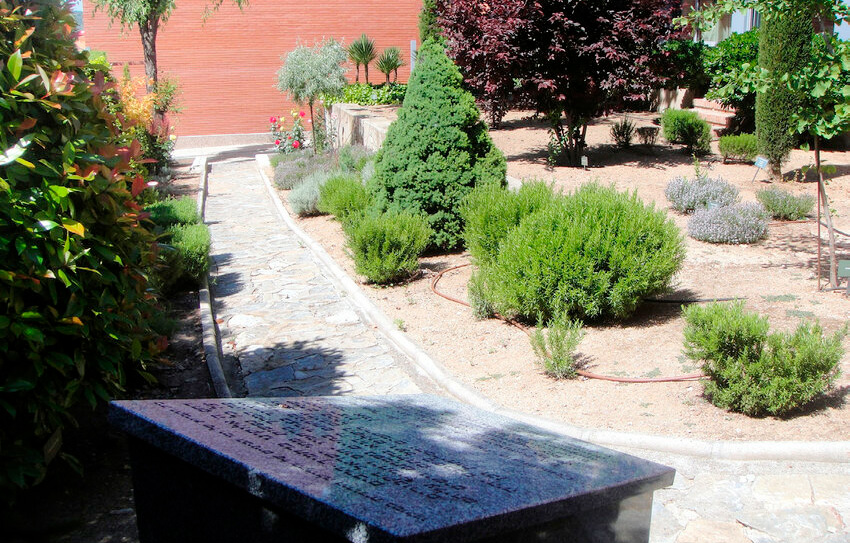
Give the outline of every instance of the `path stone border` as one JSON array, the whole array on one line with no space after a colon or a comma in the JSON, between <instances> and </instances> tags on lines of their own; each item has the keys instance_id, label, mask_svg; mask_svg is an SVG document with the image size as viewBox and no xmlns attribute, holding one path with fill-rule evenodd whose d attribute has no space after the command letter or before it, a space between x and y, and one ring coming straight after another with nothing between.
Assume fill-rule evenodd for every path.
<instances>
[{"instance_id":1,"label":"path stone border","mask_svg":"<svg viewBox=\"0 0 850 543\"><path fill-rule=\"evenodd\" d=\"M217 397L222 398L228 398L232 397L221 363L219 334L216 325L212 308L212 299L209 287L208 274L204 274L199 290L199 307L202 330L202 341L207 365L211 380ZM208 190L208 161L207 156L197 158L191 168L200 168L199 184L197 202L197 210L202 222L204 221L207 194Z\"/></svg>"},{"instance_id":2,"label":"path stone border","mask_svg":"<svg viewBox=\"0 0 850 543\"><path fill-rule=\"evenodd\" d=\"M395 327L388 317L362 292L360 288L320 245L303 231L290 216L266 173L266 168L270 167L269 155L257 154L257 168L271 198L282 219L330 272L331 279L344 289L364 314L397 348L410 357L417 366L455 398L481 408L566 435L605 446L657 451L718 460L754 460L844 463L850 462L850 441L823 442L783 441L756 441L748 442L712 441L582 428L501 407L453 378L445 368L433 359Z\"/></svg>"}]
</instances>

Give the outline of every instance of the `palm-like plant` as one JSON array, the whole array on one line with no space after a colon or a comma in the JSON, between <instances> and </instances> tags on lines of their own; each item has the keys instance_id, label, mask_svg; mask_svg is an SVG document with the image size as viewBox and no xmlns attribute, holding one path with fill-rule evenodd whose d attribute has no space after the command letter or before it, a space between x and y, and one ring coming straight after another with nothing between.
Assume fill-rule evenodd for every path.
<instances>
[{"instance_id":1,"label":"palm-like plant","mask_svg":"<svg viewBox=\"0 0 850 543\"><path fill-rule=\"evenodd\" d=\"M404 63L401 57L401 51L396 47L390 47L383 51L383 52L378 59L376 65L379 70L386 75L386 83L390 84L390 74L395 72L395 80L398 79L397 69L404 65Z\"/></svg>"},{"instance_id":2,"label":"palm-like plant","mask_svg":"<svg viewBox=\"0 0 850 543\"><path fill-rule=\"evenodd\" d=\"M350 60L355 63L356 71L356 82L359 82L359 68L361 64L364 66L366 83L368 83L368 69L369 63L373 61L376 57L375 44L364 32L359 38L350 44L347 50Z\"/></svg>"}]
</instances>

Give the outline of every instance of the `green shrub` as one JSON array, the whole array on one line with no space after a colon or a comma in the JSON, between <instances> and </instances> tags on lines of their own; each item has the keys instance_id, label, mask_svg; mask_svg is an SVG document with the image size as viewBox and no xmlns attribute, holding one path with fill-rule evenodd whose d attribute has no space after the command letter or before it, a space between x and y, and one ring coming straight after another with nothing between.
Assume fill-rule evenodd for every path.
<instances>
[{"instance_id":1,"label":"green shrub","mask_svg":"<svg viewBox=\"0 0 850 543\"><path fill-rule=\"evenodd\" d=\"M321 187L330 179L336 175L340 175L339 171L330 173L322 171L317 171L307 176L293 188L289 195L289 202L293 212L300 216L309 216L321 214L317 205L319 199Z\"/></svg>"},{"instance_id":2,"label":"green shrub","mask_svg":"<svg viewBox=\"0 0 850 543\"><path fill-rule=\"evenodd\" d=\"M696 210L708 207L722 207L731 205L737 202L739 195L738 189L724 180L718 178L714 179L698 174L692 179L685 177L677 177L670 181L665 189L665 195L673 208L682 213L690 213Z\"/></svg>"},{"instance_id":3,"label":"green shrub","mask_svg":"<svg viewBox=\"0 0 850 543\"><path fill-rule=\"evenodd\" d=\"M704 307L694 305L685 309L685 355L692 360L703 362L703 370L711 380L705 382L705 392L712 402L719 407L752 415L782 415L807 404L828 390L839 374L838 363L843 355L842 340L847 328L829 337L824 337L819 324L801 323L794 333L769 333L769 324L765 318L744 311L743 303L725 304L715 303Z\"/></svg>"},{"instance_id":4,"label":"green shrub","mask_svg":"<svg viewBox=\"0 0 850 543\"><path fill-rule=\"evenodd\" d=\"M546 334L538 327L531 337L531 343L533 350L546 374L558 379L575 377L577 368L574 353L584 336L582 325L579 321L573 321L563 318L559 318L548 322Z\"/></svg>"},{"instance_id":5,"label":"green shrub","mask_svg":"<svg viewBox=\"0 0 850 543\"><path fill-rule=\"evenodd\" d=\"M358 177L346 175L340 175L330 178L319 190L319 198L317 202L317 208L319 212L333 215L339 220L344 222L353 214L365 211L369 204L369 199L365 188Z\"/></svg>"},{"instance_id":6,"label":"green shrub","mask_svg":"<svg viewBox=\"0 0 850 543\"><path fill-rule=\"evenodd\" d=\"M767 234L767 212L759 203L751 202L746 202L722 207L702 209L695 212L688 222L688 234L695 239L712 243L743 244L753 243L765 238Z\"/></svg>"},{"instance_id":7,"label":"green shrub","mask_svg":"<svg viewBox=\"0 0 850 543\"><path fill-rule=\"evenodd\" d=\"M559 196L550 204L524 218L516 228L511 229L500 243L495 261L491 264L479 264L486 299L502 315L545 323L555 317L578 319L625 318L634 312L643 298L666 289L674 273L680 268L684 255L684 244L680 232L664 213L644 204L635 196L590 184L569 195Z\"/></svg>"},{"instance_id":8,"label":"green shrub","mask_svg":"<svg viewBox=\"0 0 850 543\"><path fill-rule=\"evenodd\" d=\"M481 267L492 264L498 256L500 245L509 232L517 227L523 218L552 203L555 198L552 187L541 181L534 181L523 184L518 191L513 192L499 185L489 184L476 187L465 200L462 209L462 215L465 225L464 240L474 262Z\"/></svg>"},{"instance_id":9,"label":"green shrub","mask_svg":"<svg viewBox=\"0 0 850 543\"><path fill-rule=\"evenodd\" d=\"M365 147L361 145L347 145L340 148L337 155L339 168L344 171L348 171L361 173L367 162L371 160L374 154Z\"/></svg>"},{"instance_id":10,"label":"green shrub","mask_svg":"<svg viewBox=\"0 0 850 543\"><path fill-rule=\"evenodd\" d=\"M636 128L636 132L640 141L642 145L650 146L655 145L659 132L659 128L654 126L644 126Z\"/></svg>"},{"instance_id":11,"label":"green shrub","mask_svg":"<svg viewBox=\"0 0 850 543\"><path fill-rule=\"evenodd\" d=\"M710 81L706 98L718 101L725 106L733 108L737 111L734 124L741 129L754 130L755 100L755 93L745 89L738 83L738 78L741 74L744 65L756 66L758 62L758 30L754 29L743 33L734 33L713 47L706 47L704 54L705 71Z\"/></svg>"},{"instance_id":12,"label":"green shrub","mask_svg":"<svg viewBox=\"0 0 850 543\"><path fill-rule=\"evenodd\" d=\"M481 121L473 96L462 87L463 80L459 70L446 55L443 45L430 40L422 45L403 105L396 120L389 128L385 142L376 157L376 174L369 186L374 189L377 205L390 209L405 210L426 216L433 231L432 245L449 250L461 244L462 222L459 209L464 197L478 184L490 182L504 185L506 168L504 156L492 143L485 126Z\"/></svg>"},{"instance_id":13,"label":"green shrub","mask_svg":"<svg viewBox=\"0 0 850 543\"><path fill-rule=\"evenodd\" d=\"M675 71L667 82L666 89L684 88L693 89L698 95L702 95L708 84L708 77L705 71L704 60L706 46L703 42L690 39L680 39L667 41L662 47L669 55L668 60L673 66Z\"/></svg>"},{"instance_id":14,"label":"green shrub","mask_svg":"<svg viewBox=\"0 0 850 543\"><path fill-rule=\"evenodd\" d=\"M475 318L481 320L493 317L495 313L491 303L486 298L486 291L482 279L482 274L473 272L467 285L468 302Z\"/></svg>"},{"instance_id":15,"label":"green shrub","mask_svg":"<svg viewBox=\"0 0 850 543\"><path fill-rule=\"evenodd\" d=\"M384 284L408 277L419 268L418 258L427 246L431 233L425 218L408 212L390 212L376 214L361 214L344 224L347 246L353 258L356 271L373 283Z\"/></svg>"},{"instance_id":16,"label":"green shrub","mask_svg":"<svg viewBox=\"0 0 850 543\"><path fill-rule=\"evenodd\" d=\"M784 190L776 188L770 188L758 191L756 197L766 210L774 219L791 221L803 219L812 212L815 204L815 198L809 194L794 195Z\"/></svg>"},{"instance_id":17,"label":"green shrub","mask_svg":"<svg viewBox=\"0 0 850 543\"><path fill-rule=\"evenodd\" d=\"M345 86L342 91L338 96L325 96L324 98L326 107L330 108L333 103L348 103L366 106L377 105L394 105L403 103L407 88L407 85L399 83L381 84L380 85L361 83L353 83Z\"/></svg>"},{"instance_id":18,"label":"green shrub","mask_svg":"<svg viewBox=\"0 0 850 543\"><path fill-rule=\"evenodd\" d=\"M179 198L170 198L152 204L145 207L145 211L150 213L150 218L157 226L166 227L176 224L194 224L200 222L200 217L197 210L197 202L193 197L187 196Z\"/></svg>"},{"instance_id":19,"label":"green shrub","mask_svg":"<svg viewBox=\"0 0 850 543\"><path fill-rule=\"evenodd\" d=\"M751 161L756 157L758 149L758 142L755 134L741 134L739 135L728 135L720 137L719 142L719 151L723 158L725 164L730 158L742 161Z\"/></svg>"},{"instance_id":20,"label":"green shrub","mask_svg":"<svg viewBox=\"0 0 850 543\"><path fill-rule=\"evenodd\" d=\"M165 246L161 247L162 260L157 276L159 285L162 291L170 292L184 288L191 288L200 284L209 269L210 232L205 224L178 224L169 228L166 233Z\"/></svg>"},{"instance_id":21,"label":"green shrub","mask_svg":"<svg viewBox=\"0 0 850 543\"><path fill-rule=\"evenodd\" d=\"M361 172L361 179L364 185L364 186L368 186L371 182L375 174L375 163L374 159L369 159L364 165Z\"/></svg>"},{"instance_id":22,"label":"green shrub","mask_svg":"<svg viewBox=\"0 0 850 543\"><path fill-rule=\"evenodd\" d=\"M802 97L798 96L782 82L776 82L757 94L755 115L758 152L768 158L771 177L781 176L781 166L796 143L796 123L792 122L792 114L803 106ZM758 67L778 77L786 73L793 73L807 64L811 58L811 46L813 34L813 11L797 10L796 15L790 10L780 17L765 19L760 27L758 61Z\"/></svg>"},{"instance_id":23,"label":"green shrub","mask_svg":"<svg viewBox=\"0 0 850 543\"><path fill-rule=\"evenodd\" d=\"M313 155L307 152L297 153L299 157L280 162L274 171L274 178L275 184L279 189L288 190L292 189L310 175L317 172L322 172L327 173L333 171L336 167L336 160L332 153L328 153Z\"/></svg>"},{"instance_id":24,"label":"green shrub","mask_svg":"<svg viewBox=\"0 0 850 543\"><path fill-rule=\"evenodd\" d=\"M296 151L292 152L287 152L289 153L279 152L271 155L269 160L271 166L274 171L280 163L284 163L295 160L298 160L307 155L309 153L306 151Z\"/></svg>"},{"instance_id":25,"label":"green shrub","mask_svg":"<svg viewBox=\"0 0 850 543\"><path fill-rule=\"evenodd\" d=\"M84 73L87 57L75 48L74 19L64 2L0 1L0 58L4 67L0 72L0 217L0 501L13 499L17 489L37 484L47 474L47 465L60 451L63 429L74 422L73 414L84 403L93 407L123 389L129 375L144 374L144 364L159 352L151 323L158 312L143 270L154 264L154 235L141 223L134 201L146 186L114 150L121 145L112 117ZM45 89L44 73L58 77ZM140 160L132 151L125 159Z\"/></svg>"},{"instance_id":26,"label":"green shrub","mask_svg":"<svg viewBox=\"0 0 850 543\"><path fill-rule=\"evenodd\" d=\"M688 153L701 155L710 153L711 131L710 125L699 117L697 113L691 110L666 109L662 115L661 120L664 137L671 143L677 143L684 144Z\"/></svg>"},{"instance_id":27,"label":"green shrub","mask_svg":"<svg viewBox=\"0 0 850 543\"><path fill-rule=\"evenodd\" d=\"M635 133L635 125L629 118L624 118L624 119L614 122L610 130L610 134L617 147L622 149L630 147Z\"/></svg>"}]
</instances>

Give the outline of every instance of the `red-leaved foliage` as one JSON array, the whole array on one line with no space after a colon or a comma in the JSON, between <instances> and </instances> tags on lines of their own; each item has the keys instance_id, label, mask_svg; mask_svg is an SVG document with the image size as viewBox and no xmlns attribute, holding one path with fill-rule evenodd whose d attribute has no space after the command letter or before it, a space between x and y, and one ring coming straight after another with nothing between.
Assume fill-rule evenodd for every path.
<instances>
[{"instance_id":1,"label":"red-leaved foliage","mask_svg":"<svg viewBox=\"0 0 850 543\"><path fill-rule=\"evenodd\" d=\"M668 40L681 38L684 31L672 23L681 10L681 0L498 0L437 0L438 20L448 44L449 53L460 68L468 85L483 99L493 121L498 121L514 99L530 100L549 118L556 140L569 164L576 164L584 146L583 135L586 124L590 119L647 98L652 90L662 87L671 68L662 46Z\"/></svg>"}]
</instances>

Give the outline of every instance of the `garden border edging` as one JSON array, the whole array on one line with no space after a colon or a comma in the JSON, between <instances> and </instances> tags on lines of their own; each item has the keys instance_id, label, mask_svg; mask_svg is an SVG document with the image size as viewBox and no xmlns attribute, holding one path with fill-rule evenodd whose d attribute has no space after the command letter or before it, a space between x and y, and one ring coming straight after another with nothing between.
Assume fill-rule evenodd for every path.
<instances>
[{"instance_id":1,"label":"garden border edging","mask_svg":"<svg viewBox=\"0 0 850 543\"><path fill-rule=\"evenodd\" d=\"M265 171L270 166L268 154L257 154L256 167L282 220L329 271L333 280L349 294L351 300L372 323L402 352L411 358L416 366L454 397L469 404L559 433L605 446L633 448L720 460L770 460L775 461L850 462L850 441L823 442L779 441L709 441L686 438L580 428L535 415L531 415L502 407L454 379L449 372L394 326L388 317L364 294L360 288L320 245L298 226L287 211Z\"/></svg>"}]
</instances>

